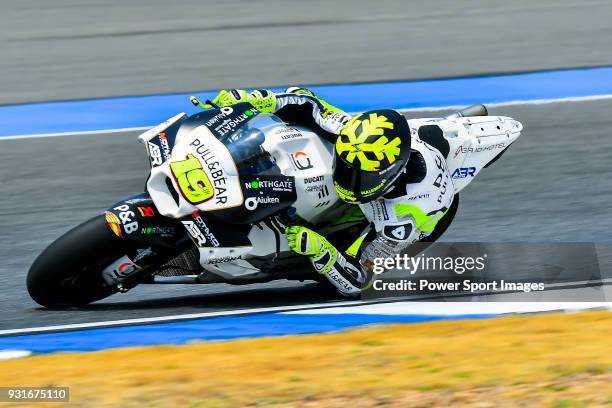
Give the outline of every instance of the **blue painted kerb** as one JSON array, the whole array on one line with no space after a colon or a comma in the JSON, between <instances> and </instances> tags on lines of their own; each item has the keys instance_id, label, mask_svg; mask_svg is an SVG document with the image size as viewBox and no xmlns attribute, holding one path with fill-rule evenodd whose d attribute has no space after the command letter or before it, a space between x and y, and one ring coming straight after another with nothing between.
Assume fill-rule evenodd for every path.
<instances>
[{"instance_id":1,"label":"blue painted kerb","mask_svg":"<svg viewBox=\"0 0 612 408\"><path fill-rule=\"evenodd\" d=\"M581 97L612 94L612 67L566 70L521 74L436 80L314 86L309 87L323 98L349 112L355 112L378 108L405 108L459 106L477 103L495 103L522 100L555 99L571 97ZM0 136L77 132L152 126L182 111L191 114L197 110L188 101L189 94L173 94L171 95L139 96L75 101L40 103L0 107ZM194 92L202 100L213 98L217 91Z\"/></svg>"},{"instance_id":2,"label":"blue painted kerb","mask_svg":"<svg viewBox=\"0 0 612 408\"><path fill-rule=\"evenodd\" d=\"M94 351L112 348L123 347L181 344L196 340L225 340L243 338L334 332L353 327L371 324L392 323L411 323L446 319L487 318L495 315L471 315L451 316L429 315L389 315L367 314L285 314L268 313L243 316L233 316L177 322L117 327L89 329L85 330L4 337L0 337L0 350L27 350L37 353L44 353L62 351Z\"/></svg>"}]
</instances>

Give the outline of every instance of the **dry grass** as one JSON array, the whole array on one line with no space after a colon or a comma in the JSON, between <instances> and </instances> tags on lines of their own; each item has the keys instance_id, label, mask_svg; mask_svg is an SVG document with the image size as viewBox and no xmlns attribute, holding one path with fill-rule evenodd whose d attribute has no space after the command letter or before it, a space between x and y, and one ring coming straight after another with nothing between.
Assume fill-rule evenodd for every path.
<instances>
[{"instance_id":1,"label":"dry grass","mask_svg":"<svg viewBox=\"0 0 612 408\"><path fill-rule=\"evenodd\" d=\"M612 312L588 312L576 314L555 314L510 317L498 319L436 322L361 329L343 333L266 338L175 346L121 349L79 354L73 353L46 355L0 363L0 386L18 386L66 385L71 387L71 407L231 407L254 406L295 407L419 407L476 406L480 407L529 406L563 408L589 406L612 406Z\"/></svg>"}]
</instances>

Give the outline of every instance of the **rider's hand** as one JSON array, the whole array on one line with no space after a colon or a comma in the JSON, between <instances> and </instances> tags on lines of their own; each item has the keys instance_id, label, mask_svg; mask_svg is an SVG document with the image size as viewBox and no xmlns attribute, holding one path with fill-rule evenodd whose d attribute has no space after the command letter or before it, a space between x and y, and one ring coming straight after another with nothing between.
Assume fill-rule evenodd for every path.
<instances>
[{"instance_id":1,"label":"rider's hand","mask_svg":"<svg viewBox=\"0 0 612 408\"><path fill-rule=\"evenodd\" d=\"M303 226L292 226L285 229L289 247L295 252L301 255L314 255L318 253L320 246L319 234Z\"/></svg>"},{"instance_id":2,"label":"rider's hand","mask_svg":"<svg viewBox=\"0 0 612 408\"><path fill-rule=\"evenodd\" d=\"M325 113L321 126L321 127L327 131L337 135L341 132L344 126L348 123L351 118L351 116L343 112L335 112L329 111Z\"/></svg>"},{"instance_id":3,"label":"rider's hand","mask_svg":"<svg viewBox=\"0 0 612 408\"><path fill-rule=\"evenodd\" d=\"M243 102L248 102L249 96L246 90L236 89L230 90L221 90L218 94L212 101L216 105L221 108L231 106ZM213 107L208 105L207 107Z\"/></svg>"},{"instance_id":4,"label":"rider's hand","mask_svg":"<svg viewBox=\"0 0 612 408\"><path fill-rule=\"evenodd\" d=\"M245 90L239 89L234 89L230 90L223 90L211 101L221 108L231 106L239 103L248 102L261 112L268 113L272 113L275 111L276 103L276 98L273 92L266 90L256 90L250 93ZM207 108L213 107L209 105L204 106Z\"/></svg>"},{"instance_id":5,"label":"rider's hand","mask_svg":"<svg viewBox=\"0 0 612 408\"><path fill-rule=\"evenodd\" d=\"M298 254L308 256L315 266L318 273L323 274L327 274L335 263L338 255L338 251L326 238L314 231L303 226L288 226L285 231L289 247Z\"/></svg>"},{"instance_id":6,"label":"rider's hand","mask_svg":"<svg viewBox=\"0 0 612 408\"><path fill-rule=\"evenodd\" d=\"M261 112L266 113L274 113L276 109L276 96L272 91L261 89L253 91L249 95L249 101L255 108Z\"/></svg>"},{"instance_id":7,"label":"rider's hand","mask_svg":"<svg viewBox=\"0 0 612 408\"><path fill-rule=\"evenodd\" d=\"M312 230L303 226L296 225L294 226L287 227L285 231L289 247L295 252L301 255L318 256L327 250L337 251L334 246L323 236Z\"/></svg>"}]
</instances>

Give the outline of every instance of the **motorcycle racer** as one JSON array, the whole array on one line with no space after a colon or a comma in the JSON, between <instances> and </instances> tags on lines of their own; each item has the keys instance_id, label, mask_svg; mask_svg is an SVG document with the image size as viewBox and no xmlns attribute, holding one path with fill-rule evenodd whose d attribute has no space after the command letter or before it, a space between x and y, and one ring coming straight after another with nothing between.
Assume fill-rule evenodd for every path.
<instances>
[{"instance_id":1,"label":"motorcycle racer","mask_svg":"<svg viewBox=\"0 0 612 408\"><path fill-rule=\"evenodd\" d=\"M345 251L341 251L322 235L302 225L292 225L286 228L286 236L290 248L297 253L308 257L315 270L326 277L343 295L357 296L366 284L376 259L394 257L415 242L434 238L437 224L445 217L445 228L450 222L454 214L447 214L453 201L454 191L444 155L435 147L419 138L403 115L394 110L381 109L364 112L353 117L316 96L313 92L305 88L291 87L281 94L266 90L222 90L212 102L221 108L248 101L258 110L274 114L285 121L310 128L334 145L333 183L338 196L347 203L358 205L370 224Z\"/></svg>"}]
</instances>

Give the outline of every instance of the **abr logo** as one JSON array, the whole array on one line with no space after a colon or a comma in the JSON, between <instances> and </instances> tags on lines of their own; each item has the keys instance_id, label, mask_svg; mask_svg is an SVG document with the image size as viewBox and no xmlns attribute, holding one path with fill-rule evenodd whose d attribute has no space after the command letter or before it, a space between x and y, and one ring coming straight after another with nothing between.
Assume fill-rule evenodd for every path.
<instances>
[{"instance_id":1,"label":"abr logo","mask_svg":"<svg viewBox=\"0 0 612 408\"><path fill-rule=\"evenodd\" d=\"M452 174L452 178L455 179L460 178L464 178L469 177L467 176L474 177L475 176L476 168L474 167L465 167L463 168L457 168Z\"/></svg>"}]
</instances>

